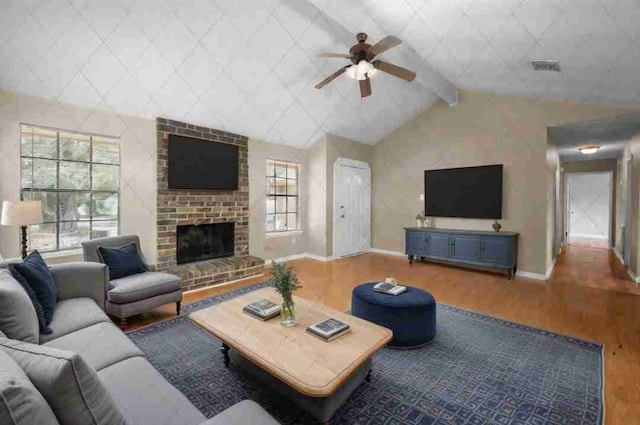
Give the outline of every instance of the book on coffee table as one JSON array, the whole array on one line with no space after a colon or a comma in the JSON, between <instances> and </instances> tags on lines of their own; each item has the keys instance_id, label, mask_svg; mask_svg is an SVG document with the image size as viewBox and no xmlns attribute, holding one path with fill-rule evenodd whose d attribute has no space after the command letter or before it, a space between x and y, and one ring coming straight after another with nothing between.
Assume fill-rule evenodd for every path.
<instances>
[{"instance_id":1,"label":"book on coffee table","mask_svg":"<svg viewBox=\"0 0 640 425\"><path fill-rule=\"evenodd\" d=\"M280 314L281 308L279 305L268 300L263 298L257 301L247 305L243 307L243 311L248 314L263 321L268 320Z\"/></svg>"},{"instance_id":2,"label":"book on coffee table","mask_svg":"<svg viewBox=\"0 0 640 425\"><path fill-rule=\"evenodd\" d=\"M350 332L350 325L333 318L329 318L321 322L312 324L306 330L311 334L327 342L329 342L342 336Z\"/></svg>"},{"instance_id":3,"label":"book on coffee table","mask_svg":"<svg viewBox=\"0 0 640 425\"><path fill-rule=\"evenodd\" d=\"M380 282L373 287L375 292L383 293L390 295L398 295L406 291L406 287L404 286L394 284L386 282Z\"/></svg>"}]
</instances>

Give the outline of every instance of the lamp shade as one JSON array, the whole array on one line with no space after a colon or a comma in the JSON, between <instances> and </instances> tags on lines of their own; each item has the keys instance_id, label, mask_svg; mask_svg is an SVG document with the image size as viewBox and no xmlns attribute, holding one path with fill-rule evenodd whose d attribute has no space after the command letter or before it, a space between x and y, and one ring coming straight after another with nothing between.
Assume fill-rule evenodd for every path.
<instances>
[{"instance_id":1,"label":"lamp shade","mask_svg":"<svg viewBox=\"0 0 640 425\"><path fill-rule=\"evenodd\" d=\"M22 226L40 223L42 222L42 205L41 201L4 201L2 205L2 213L0 221L0 224L10 226Z\"/></svg>"}]
</instances>

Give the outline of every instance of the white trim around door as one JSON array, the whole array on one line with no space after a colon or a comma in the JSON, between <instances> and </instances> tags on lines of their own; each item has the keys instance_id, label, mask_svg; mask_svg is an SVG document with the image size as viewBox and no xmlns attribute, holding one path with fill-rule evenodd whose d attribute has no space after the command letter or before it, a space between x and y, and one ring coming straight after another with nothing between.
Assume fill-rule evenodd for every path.
<instances>
[{"instance_id":1,"label":"white trim around door","mask_svg":"<svg viewBox=\"0 0 640 425\"><path fill-rule=\"evenodd\" d=\"M333 164L333 215L332 226L333 242L332 257L337 258L369 252L371 241L371 170L367 162L340 157Z\"/></svg>"}]
</instances>

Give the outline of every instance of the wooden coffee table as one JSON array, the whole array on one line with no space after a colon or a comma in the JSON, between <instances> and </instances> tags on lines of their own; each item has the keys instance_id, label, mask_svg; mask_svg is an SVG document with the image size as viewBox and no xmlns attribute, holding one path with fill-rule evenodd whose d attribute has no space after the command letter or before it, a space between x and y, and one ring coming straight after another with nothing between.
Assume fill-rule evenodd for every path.
<instances>
[{"instance_id":1,"label":"wooden coffee table","mask_svg":"<svg viewBox=\"0 0 640 425\"><path fill-rule=\"evenodd\" d=\"M222 341L225 364L229 363L229 348L254 365L293 389L301 397L293 396L306 401L298 404L310 411L322 422L327 420L326 406L321 409L324 413L312 412L307 403L322 404L323 400L336 404L334 396L345 399L364 379L363 372L369 378L370 360L374 353L386 345L392 338L392 331L380 326L302 298L294 297L297 325L289 328L281 326L279 317L263 322L242 312L244 306L263 297L279 304L281 298L272 287L254 291L191 314L190 319ZM309 334L305 330L310 324L324 320L330 316L351 325L351 333L330 342L325 342ZM346 396L344 387L350 387Z\"/></svg>"}]
</instances>

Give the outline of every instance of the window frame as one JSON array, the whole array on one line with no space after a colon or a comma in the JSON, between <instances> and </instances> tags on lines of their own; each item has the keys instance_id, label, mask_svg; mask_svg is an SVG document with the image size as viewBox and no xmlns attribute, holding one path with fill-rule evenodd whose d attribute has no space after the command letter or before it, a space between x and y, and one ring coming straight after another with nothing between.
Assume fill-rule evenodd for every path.
<instances>
[{"instance_id":1,"label":"window frame","mask_svg":"<svg viewBox=\"0 0 640 425\"><path fill-rule=\"evenodd\" d=\"M265 232L267 237L274 237L300 233L303 231L302 224L302 208L300 202L301 197L300 188L300 180L301 164L296 162L283 160L271 159L266 159L265 164L266 168L265 177ZM290 178L287 171L286 177L277 177L276 170L276 164L283 165L287 170L292 167L296 169L296 178ZM276 178L285 180L285 194L269 193L270 180L273 180L273 189L277 192L276 184L275 182ZM276 229L276 219L278 215L284 215L285 219L285 229L279 230ZM277 198L285 198L285 213L277 212ZM296 224L295 229L290 229L288 225L288 214L295 214L296 220ZM288 199L293 197L296 201L296 208L295 212L288 212ZM287 181L295 181L295 194L290 194L286 193L288 188ZM274 209L273 213L268 212L267 204L272 197L275 198ZM268 230L267 221L273 215L274 225L273 230ZM273 175L269 175L268 171L271 163L273 167Z\"/></svg>"},{"instance_id":2,"label":"window frame","mask_svg":"<svg viewBox=\"0 0 640 425\"><path fill-rule=\"evenodd\" d=\"M85 223L89 225L88 234L89 240L94 239L93 235L94 223L116 223L116 235L121 234L121 200L122 178L122 159L121 138L107 135L55 128L27 123L20 123L20 199L24 199L27 194L47 193L55 195L55 221L46 221L43 213L43 222L28 227L29 236L28 240L29 250L34 249L31 245L32 240L31 235L32 227L42 225L55 225L55 249L46 249L36 248L42 253L56 253L72 251L79 249L81 244L65 247L61 246L61 225L69 223ZM35 156L33 150L28 153L24 153L23 136L31 132L32 138L38 130L45 132L55 133L56 147L56 158L50 158L39 156ZM60 189L61 175L61 163L85 164L89 167L87 177L90 186L86 189ZM89 213L87 218L72 220L61 219L61 207L60 194L77 194L88 195ZM89 140L88 161L75 159L61 159L61 139L70 136ZM55 188L34 188L35 160L55 161ZM117 167L118 184L116 189L94 189L94 165ZM118 146L118 154L117 163L93 161L94 147L94 139L107 139L113 141ZM116 195L117 201L117 210L114 218L95 218L94 213L94 198L95 194ZM23 159L31 160L31 187L23 187ZM33 138L31 142L33 147Z\"/></svg>"}]
</instances>

